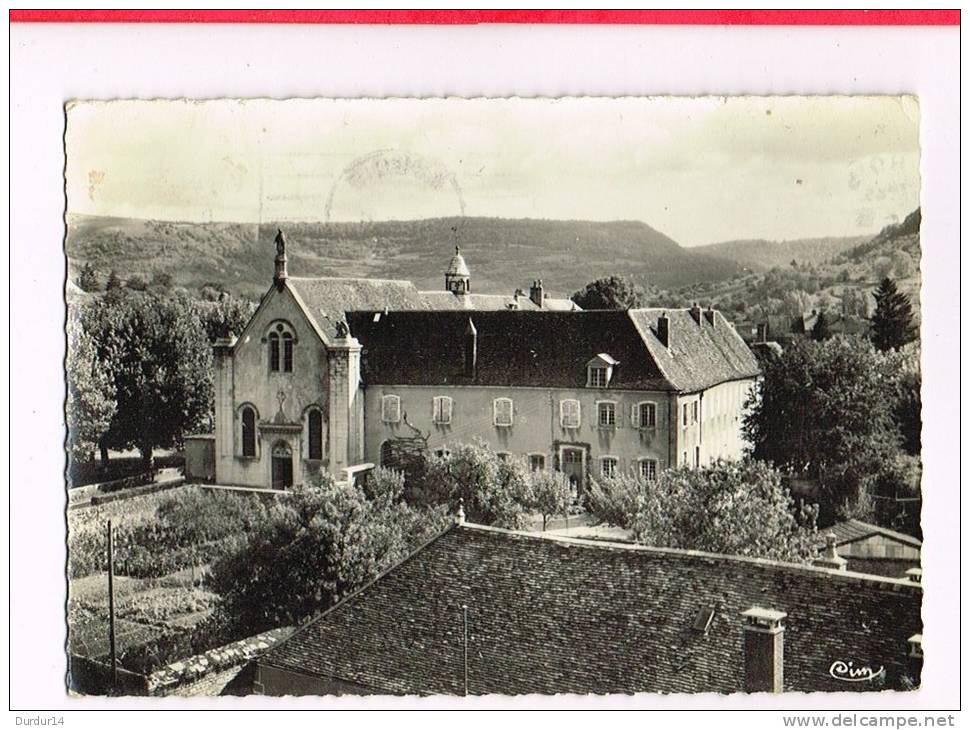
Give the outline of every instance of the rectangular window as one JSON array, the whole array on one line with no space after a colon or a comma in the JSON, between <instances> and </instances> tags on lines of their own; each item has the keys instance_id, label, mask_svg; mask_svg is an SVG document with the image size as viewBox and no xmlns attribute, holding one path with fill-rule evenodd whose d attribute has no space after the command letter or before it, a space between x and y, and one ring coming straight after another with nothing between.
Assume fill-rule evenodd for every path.
<instances>
[{"instance_id":1,"label":"rectangular window","mask_svg":"<svg viewBox=\"0 0 970 730\"><path fill-rule=\"evenodd\" d=\"M382 421L386 423L396 423L400 422L401 413L400 402L400 398L395 395L384 395L382 401Z\"/></svg>"},{"instance_id":2,"label":"rectangular window","mask_svg":"<svg viewBox=\"0 0 970 730\"><path fill-rule=\"evenodd\" d=\"M697 423L699 419L699 401L695 400L692 404L692 423Z\"/></svg>"},{"instance_id":3,"label":"rectangular window","mask_svg":"<svg viewBox=\"0 0 970 730\"><path fill-rule=\"evenodd\" d=\"M598 405L598 422L600 427L607 428L612 428L616 426L616 422L615 403L611 402L600 402Z\"/></svg>"},{"instance_id":4,"label":"rectangular window","mask_svg":"<svg viewBox=\"0 0 970 730\"><path fill-rule=\"evenodd\" d=\"M580 403L578 400L568 399L560 402L560 414L561 426L564 428L579 428L581 421L581 414Z\"/></svg>"},{"instance_id":5,"label":"rectangular window","mask_svg":"<svg viewBox=\"0 0 970 730\"><path fill-rule=\"evenodd\" d=\"M682 414L682 418L683 426L687 427L688 423L688 404L684 402L682 409L683 413Z\"/></svg>"},{"instance_id":6,"label":"rectangular window","mask_svg":"<svg viewBox=\"0 0 970 730\"><path fill-rule=\"evenodd\" d=\"M700 447L696 445L694 453L694 467L697 468L700 466Z\"/></svg>"},{"instance_id":7,"label":"rectangular window","mask_svg":"<svg viewBox=\"0 0 970 730\"><path fill-rule=\"evenodd\" d=\"M657 475L657 461L653 459L641 459L639 463L639 474L642 479L648 481L656 481Z\"/></svg>"},{"instance_id":8,"label":"rectangular window","mask_svg":"<svg viewBox=\"0 0 970 730\"><path fill-rule=\"evenodd\" d=\"M433 421L437 424L450 424L452 417L452 398L445 396L436 396L433 400Z\"/></svg>"},{"instance_id":9,"label":"rectangular window","mask_svg":"<svg viewBox=\"0 0 970 730\"><path fill-rule=\"evenodd\" d=\"M529 454L529 463L531 471L535 472L545 470L545 455L541 454Z\"/></svg>"},{"instance_id":10,"label":"rectangular window","mask_svg":"<svg viewBox=\"0 0 970 730\"><path fill-rule=\"evenodd\" d=\"M654 428L656 425L656 405L653 403L646 402L638 404L638 411L636 421L636 426L640 428Z\"/></svg>"},{"instance_id":11,"label":"rectangular window","mask_svg":"<svg viewBox=\"0 0 970 730\"><path fill-rule=\"evenodd\" d=\"M495 426L502 427L511 427L513 424L513 403L511 399L507 398L496 398L493 402L493 421Z\"/></svg>"},{"instance_id":12,"label":"rectangular window","mask_svg":"<svg viewBox=\"0 0 970 730\"><path fill-rule=\"evenodd\" d=\"M607 456L600 459L601 473L603 477L613 477L617 474L618 460L616 457Z\"/></svg>"},{"instance_id":13,"label":"rectangular window","mask_svg":"<svg viewBox=\"0 0 970 730\"><path fill-rule=\"evenodd\" d=\"M500 461L506 462L509 461L512 455L508 452L496 452L496 455Z\"/></svg>"},{"instance_id":14,"label":"rectangular window","mask_svg":"<svg viewBox=\"0 0 970 730\"><path fill-rule=\"evenodd\" d=\"M608 383L607 369L602 367L589 367L589 376L588 378L590 387L606 388Z\"/></svg>"}]
</instances>

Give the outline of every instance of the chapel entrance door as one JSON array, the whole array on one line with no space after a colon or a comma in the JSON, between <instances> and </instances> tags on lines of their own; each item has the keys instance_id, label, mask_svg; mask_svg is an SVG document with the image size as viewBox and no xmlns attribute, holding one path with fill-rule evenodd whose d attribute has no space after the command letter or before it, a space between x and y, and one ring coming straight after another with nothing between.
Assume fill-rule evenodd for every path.
<instances>
[{"instance_id":1,"label":"chapel entrance door","mask_svg":"<svg viewBox=\"0 0 970 730\"><path fill-rule=\"evenodd\" d=\"M577 448L564 447L562 450L561 461L561 470L567 477L569 481L574 500L578 500L582 499L585 489L584 479L585 477L585 455L583 449Z\"/></svg>"},{"instance_id":2,"label":"chapel entrance door","mask_svg":"<svg viewBox=\"0 0 970 730\"><path fill-rule=\"evenodd\" d=\"M288 444L284 442L277 442L272 451L272 488L280 490L285 489L293 485L293 466L292 451Z\"/></svg>"}]
</instances>

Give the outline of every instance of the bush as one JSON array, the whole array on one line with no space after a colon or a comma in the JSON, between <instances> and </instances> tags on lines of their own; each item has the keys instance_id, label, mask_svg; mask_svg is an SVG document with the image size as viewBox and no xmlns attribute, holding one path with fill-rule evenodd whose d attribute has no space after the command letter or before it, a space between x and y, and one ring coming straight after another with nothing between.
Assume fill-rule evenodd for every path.
<instances>
[{"instance_id":1,"label":"bush","mask_svg":"<svg viewBox=\"0 0 970 730\"><path fill-rule=\"evenodd\" d=\"M526 511L530 501L530 473L525 460L515 457L501 458L481 440L471 444L459 444L453 447L451 453L444 456L427 456L424 478L419 490L426 504L446 505L453 513L457 510L460 499L463 503L468 521L511 529L521 528L525 523Z\"/></svg>"}]
</instances>

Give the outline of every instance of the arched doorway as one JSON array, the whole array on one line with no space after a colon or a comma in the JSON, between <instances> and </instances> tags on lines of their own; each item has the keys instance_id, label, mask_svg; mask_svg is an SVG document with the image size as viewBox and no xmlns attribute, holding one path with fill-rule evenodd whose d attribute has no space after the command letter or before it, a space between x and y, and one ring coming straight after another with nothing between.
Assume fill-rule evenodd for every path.
<instances>
[{"instance_id":1,"label":"arched doorway","mask_svg":"<svg viewBox=\"0 0 970 730\"><path fill-rule=\"evenodd\" d=\"M282 490L292 486L293 482L293 468L292 449L285 441L279 441L273 446L272 453L272 488Z\"/></svg>"}]
</instances>

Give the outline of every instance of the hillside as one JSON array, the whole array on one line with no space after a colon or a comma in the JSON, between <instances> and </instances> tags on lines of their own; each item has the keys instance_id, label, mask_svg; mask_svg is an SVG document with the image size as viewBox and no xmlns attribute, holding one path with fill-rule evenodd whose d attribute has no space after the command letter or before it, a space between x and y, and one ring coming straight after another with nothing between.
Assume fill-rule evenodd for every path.
<instances>
[{"instance_id":1,"label":"hillside","mask_svg":"<svg viewBox=\"0 0 970 730\"><path fill-rule=\"evenodd\" d=\"M443 274L457 237L473 275L473 290L484 293L506 293L541 277L548 292L567 296L595 278L621 273L663 288L723 279L742 272L738 263L685 248L642 222L598 222L484 218L445 218L421 220L356 223L285 223L290 273L305 276L353 276L409 279L421 288L436 289L443 287ZM257 296L265 290L271 278L275 225L224 223L191 223L83 216L70 216L66 246L72 276L82 264L91 262L104 279L113 268L124 278L137 274L150 278L155 272L171 274L176 284L195 289L205 282L217 282L242 295Z\"/></svg>"},{"instance_id":2,"label":"hillside","mask_svg":"<svg viewBox=\"0 0 970 730\"><path fill-rule=\"evenodd\" d=\"M794 260L801 264L821 264L846 251L869 241L870 236L856 236L854 237L839 237L813 238L781 241L755 240L738 240L728 241L696 247L690 250L703 254L731 260L753 271L766 271L777 266L787 266Z\"/></svg>"},{"instance_id":3,"label":"hillside","mask_svg":"<svg viewBox=\"0 0 970 730\"><path fill-rule=\"evenodd\" d=\"M916 209L902 223L888 226L876 236L850 247L822 262L808 263L796 259L793 267L791 260L764 271L746 273L723 280L697 283L665 292L661 302L665 306L686 306L695 301L724 310L744 335L750 334L756 323L768 316L790 317L799 312L824 311L833 319L850 321L852 327L864 329L875 303L872 294L883 277L889 276L896 280L899 289L909 297L916 315L920 314L920 210Z\"/></svg>"}]
</instances>

